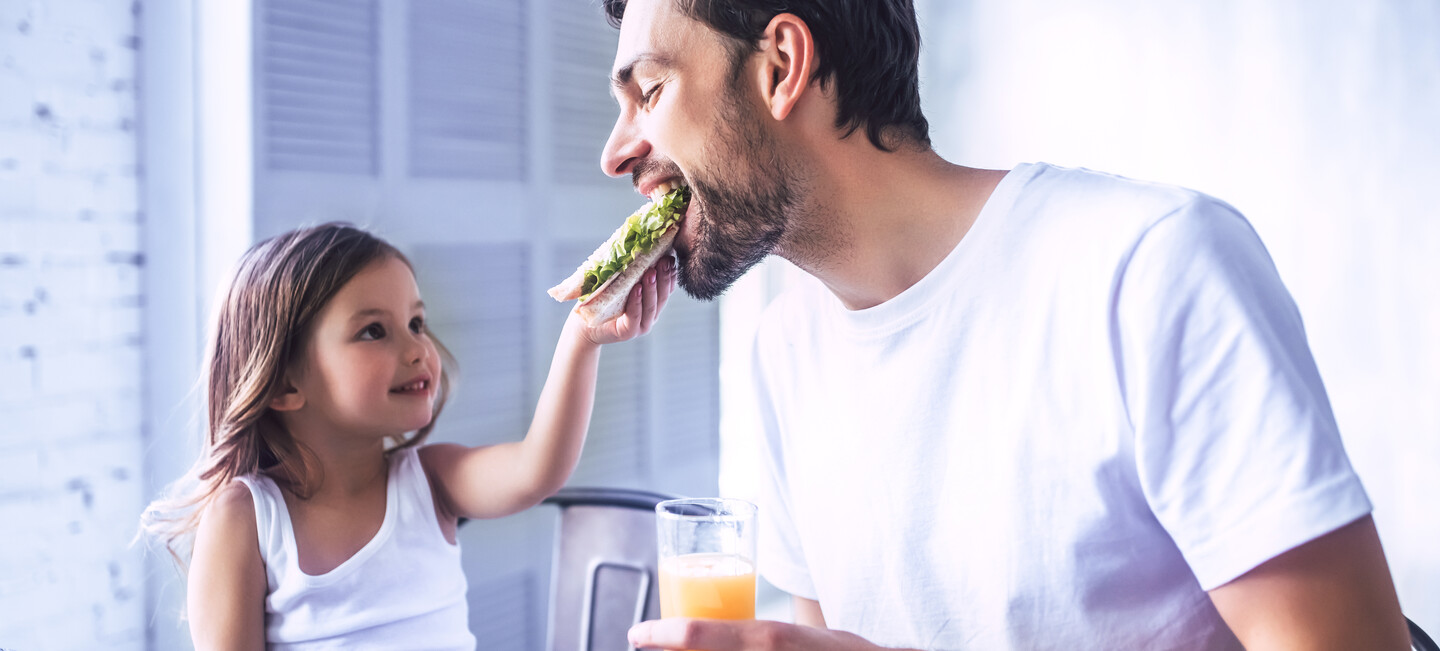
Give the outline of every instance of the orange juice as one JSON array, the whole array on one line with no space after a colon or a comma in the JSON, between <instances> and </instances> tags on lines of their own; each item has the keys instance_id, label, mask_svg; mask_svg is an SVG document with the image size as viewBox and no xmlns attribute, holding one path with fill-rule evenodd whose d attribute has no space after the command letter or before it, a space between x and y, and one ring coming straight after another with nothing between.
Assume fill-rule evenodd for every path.
<instances>
[{"instance_id":1,"label":"orange juice","mask_svg":"<svg viewBox=\"0 0 1440 651\"><path fill-rule=\"evenodd\" d=\"M737 555L710 553L702 553L677 556L661 560L659 571L661 617L691 617L721 619L753 619L755 612L756 582L755 568L751 562Z\"/></svg>"}]
</instances>

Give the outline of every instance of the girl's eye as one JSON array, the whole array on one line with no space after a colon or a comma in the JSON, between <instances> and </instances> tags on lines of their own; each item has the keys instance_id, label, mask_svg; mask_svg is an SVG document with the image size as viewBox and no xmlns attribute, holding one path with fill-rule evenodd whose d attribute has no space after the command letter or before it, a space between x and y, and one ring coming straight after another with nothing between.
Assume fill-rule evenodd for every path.
<instances>
[{"instance_id":1,"label":"girl's eye","mask_svg":"<svg viewBox=\"0 0 1440 651\"><path fill-rule=\"evenodd\" d=\"M363 328L358 337L363 340L375 340L382 339L385 335L385 329L380 323L373 323Z\"/></svg>"},{"instance_id":2,"label":"girl's eye","mask_svg":"<svg viewBox=\"0 0 1440 651\"><path fill-rule=\"evenodd\" d=\"M423 317L416 317L411 320L410 325L412 332L419 334L425 332L425 323Z\"/></svg>"}]
</instances>

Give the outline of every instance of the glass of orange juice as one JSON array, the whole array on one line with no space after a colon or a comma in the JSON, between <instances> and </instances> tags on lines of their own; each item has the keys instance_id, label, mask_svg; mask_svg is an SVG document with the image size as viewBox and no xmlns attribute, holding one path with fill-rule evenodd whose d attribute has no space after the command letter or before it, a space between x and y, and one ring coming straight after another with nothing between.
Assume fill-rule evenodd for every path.
<instances>
[{"instance_id":1,"label":"glass of orange juice","mask_svg":"<svg viewBox=\"0 0 1440 651\"><path fill-rule=\"evenodd\" d=\"M724 498L692 498L663 501L656 506L659 559L661 617L690 617L720 619L753 619L755 614L756 582L756 505L743 500Z\"/></svg>"}]
</instances>

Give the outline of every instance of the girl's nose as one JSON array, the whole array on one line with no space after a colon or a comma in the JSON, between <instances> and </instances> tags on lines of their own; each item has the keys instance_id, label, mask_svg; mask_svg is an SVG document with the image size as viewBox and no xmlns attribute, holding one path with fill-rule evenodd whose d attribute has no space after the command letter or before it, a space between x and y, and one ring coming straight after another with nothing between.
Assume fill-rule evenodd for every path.
<instances>
[{"instance_id":1,"label":"girl's nose","mask_svg":"<svg viewBox=\"0 0 1440 651\"><path fill-rule=\"evenodd\" d=\"M427 341L426 337L423 333L417 334L412 333L409 340L409 344L405 350L404 355L407 362L412 365L423 362L427 356Z\"/></svg>"}]
</instances>

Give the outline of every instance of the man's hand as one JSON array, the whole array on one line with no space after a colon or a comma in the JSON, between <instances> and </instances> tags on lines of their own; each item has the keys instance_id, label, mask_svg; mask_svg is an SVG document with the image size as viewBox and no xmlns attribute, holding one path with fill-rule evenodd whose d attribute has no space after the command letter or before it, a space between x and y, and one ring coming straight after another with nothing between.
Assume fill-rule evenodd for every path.
<instances>
[{"instance_id":1,"label":"man's hand","mask_svg":"<svg viewBox=\"0 0 1440 651\"><path fill-rule=\"evenodd\" d=\"M883 648L847 632L761 620L736 621L680 618L669 618L642 622L631 628L628 637L631 644L637 648L651 648L702 651L870 651Z\"/></svg>"}]
</instances>

